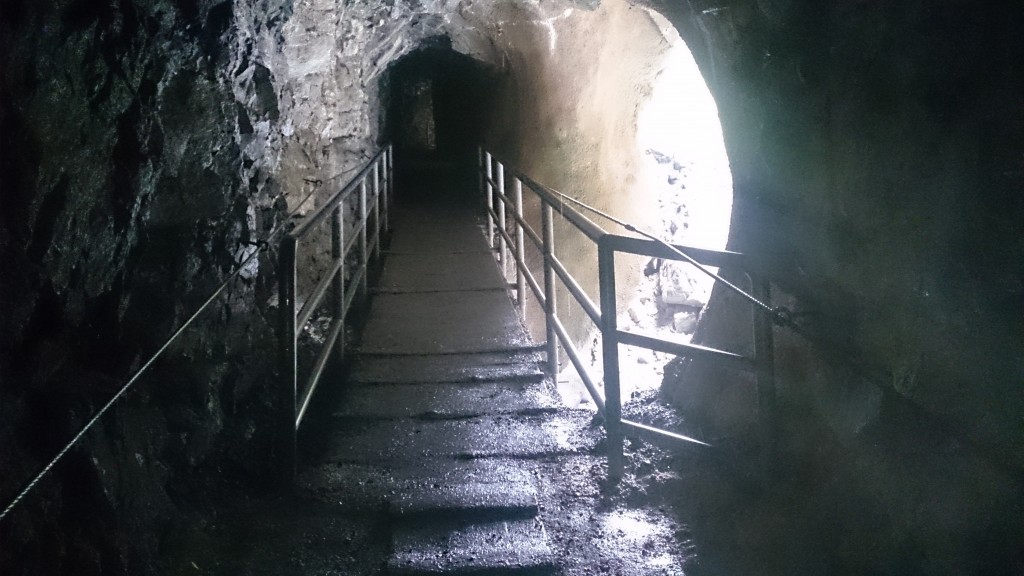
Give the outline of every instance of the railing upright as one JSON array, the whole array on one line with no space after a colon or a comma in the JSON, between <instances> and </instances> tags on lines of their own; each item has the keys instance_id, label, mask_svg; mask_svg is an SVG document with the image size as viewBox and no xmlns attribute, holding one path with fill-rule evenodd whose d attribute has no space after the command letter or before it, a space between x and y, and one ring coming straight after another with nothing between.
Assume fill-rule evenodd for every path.
<instances>
[{"instance_id":1,"label":"railing upright","mask_svg":"<svg viewBox=\"0 0 1024 576\"><path fill-rule=\"evenodd\" d=\"M525 237L523 228L520 222L524 218L523 203L523 192L521 180L517 177L513 176L513 200L517 217L514 219L516 232L515 237L516 242L515 251L515 255L516 263L521 262L525 263ZM521 318L525 319L526 280L524 270L517 264L516 267L516 300Z\"/></svg>"},{"instance_id":2,"label":"railing upright","mask_svg":"<svg viewBox=\"0 0 1024 576\"><path fill-rule=\"evenodd\" d=\"M360 249L360 265L364 272L361 277L360 282L360 291L364 296L368 291L368 276L367 272L369 260L368 233L367 227L364 223L360 230L360 237L359 241ZM359 196L358 201L359 217L360 221L365 223L368 215L367 204L367 185L366 176L364 175L359 186Z\"/></svg>"},{"instance_id":3,"label":"railing upright","mask_svg":"<svg viewBox=\"0 0 1024 576\"><path fill-rule=\"evenodd\" d=\"M496 167L495 182L497 186L497 194L501 197L497 203L498 215L498 227L503 231L507 232L505 193L504 167L501 162L496 161ZM498 257L501 264L502 279L507 282L508 274L508 247L504 234L498 234L498 238L499 248Z\"/></svg>"},{"instance_id":4,"label":"railing upright","mask_svg":"<svg viewBox=\"0 0 1024 576\"><path fill-rule=\"evenodd\" d=\"M543 240L544 274L545 307L547 347L547 372L553 379L557 378L559 365L558 339L555 328L557 309L554 263L554 226L553 209L550 204L542 202L542 234Z\"/></svg>"},{"instance_id":5,"label":"railing upright","mask_svg":"<svg viewBox=\"0 0 1024 576\"><path fill-rule=\"evenodd\" d=\"M608 447L608 476L613 480L621 479L624 471L624 459L623 448L624 438L621 419L621 396L618 351L617 309L614 248L602 239L598 247L598 266L601 315L602 351L604 377L605 409L604 413Z\"/></svg>"},{"instance_id":6,"label":"railing upright","mask_svg":"<svg viewBox=\"0 0 1024 576\"><path fill-rule=\"evenodd\" d=\"M345 322L344 289L345 270L344 261L344 233L343 210L342 204L339 203L332 211L332 258L336 264L340 264L332 282L332 297L331 306L333 318L343 326ZM343 327L335 342L334 354L336 367L340 369L343 361L345 345L345 332Z\"/></svg>"},{"instance_id":7,"label":"railing upright","mask_svg":"<svg viewBox=\"0 0 1024 576\"><path fill-rule=\"evenodd\" d=\"M372 207L374 227L380 228L380 211L381 197L380 193L381 189L380 182L380 164L376 163L372 172L372 196L373 200ZM372 252L379 258L381 249L381 234L375 234L374 237Z\"/></svg>"},{"instance_id":8,"label":"railing upright","mask_svg":"<svg viewBox=\"0 0 1024 576\"><path fill-rule=\"evenodd\" d=\"M753 335L755 354L755 375L756 381L761 450L761 474L766 478L771 476L776 458L776 413L775 404L776 396L774 372L774 344L773 323L770 316L758 310L754 310ZM752 291L753 296L762 302L770 302L770 283L759 275L750 274Z\"/></svg>"},{"instance_id":9,"label":"railing upright","mask_svg":"<svg viewBox=\"0 0 1024 576\"><path fill-rule=\"evenodd\" d=\"M383 165L381 170L384 174L384 201L381 205L381 229L386 234L391 232L391 224L389 217L391 210L391 148L390 144L384 152Z\"/></svg>"},{"instance_id":10,"label":"railing upright","mask_svg":"<svg viewBox=\"0 0 1024 576\"><path fill-rule=\"evenodd\" d=\"M485 160L485 199L487 208L489 213L494 211L493 185L492 184L493 172L492 155L488 152L484 152ZM495 247L495 242L494 223L492 218L487 218L487 223L488 245L492 251Z\"/></svg>"},{"instance_id":11,"label":"railing upright","mask_svg":"<svg viewBox=\"0 0 1024 576\"><path fill-rule=\"evenodd\" d=\"M278 483L284 487L291 486L296 472L296 430L294 424L295 413L298 400L298 376L296 346L297 339L296 328L296 239L286 235L282 241L279 256L279 305L281 309L280 343L281 365L283 369L281 386L274 387L277 392L274 399L274 404L277 408L273 446L275 460L280 462Z\"/></svg>"},{"instance_id":12,"label":"railing upright","mask_svg":"<svg viewBox=\"0 0 1024 576\"><path fill-rule=\"evenodd\" d=\"M296 467L296 433L309 407L318 384L332 358L341 366L344 361L346 317L355 300L367 298L370 257L381 257L381 236L387 232L387 220L393 189L393 150L389 144L354 178L324 204L297 224L282 240L279 255L280 357L281 385L275 388L273 400L276 408L273 455L279 464L280 483L287 487L294 482ZM298 310L296 254L299 241L328 218L331 222L331 266L303 304L302 311ZM331 327L304 386L300 387L297 349L298 337L325 297L332 317ZM345 230L345 213L352 202L358 202L357 236L347 240ZM353 249L358 251L352 277L346 265ZM368 203L368 188L372 185L372 219ZM370 225L373 229L372 247L370 241Z\"/></svg>"}]
</instances>

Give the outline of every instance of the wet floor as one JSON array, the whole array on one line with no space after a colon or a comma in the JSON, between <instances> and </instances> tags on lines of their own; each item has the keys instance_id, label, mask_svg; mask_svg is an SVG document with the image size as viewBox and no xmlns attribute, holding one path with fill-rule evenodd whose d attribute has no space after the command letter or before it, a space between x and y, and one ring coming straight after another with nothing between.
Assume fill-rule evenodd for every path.
<instances>
[{"instance_id":1,"label":"wet floor","mask_svg":"<svg viewBox=\"0 0 1024 576\"><path fill-rule=\"evenodd\" d=\"M603 432L591 412L561 407L550 380L540 371L544 358L521 325L472 208L432 204L402 206L395 218L395 231L349 376L333 384L344 393L326 394L333 404L321 409L302 446L306 458L295 495L251 504L225 514L194 534L192 545L166 572L178 574L682 574L690 550L677 542L678 523L669 512L617 503L604 486Z\"/></svg>"}]
</instances>

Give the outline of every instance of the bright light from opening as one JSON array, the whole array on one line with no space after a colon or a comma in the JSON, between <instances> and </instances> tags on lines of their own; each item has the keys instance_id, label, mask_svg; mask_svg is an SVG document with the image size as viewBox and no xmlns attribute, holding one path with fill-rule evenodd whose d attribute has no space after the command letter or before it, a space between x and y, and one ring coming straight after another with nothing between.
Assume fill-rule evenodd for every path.
<instances>
[{"instance_id":1,"label":"bright light from opening","mask_svg":"<svg viewBox=\"0 0 1024 576\"><path fill-rule=\"evenodd\" d=\"M723 249L727 243L732 205L732 180L723 140L717 107L689 50L676 33L674 41L663 62L663 69L654 84L651 99L638 115L638 145L648 156L647 168L661 184L660 204L665 230L674 242L711 249ZM678 207L682 207L681 213L674 210Z\"/></svg>"},{"instance_id":2,"label":"bright light from opening","mask_svg":"<svg viewBox=\"0 0 1024 576\"><path fill-rule=\"evenodd\" d=\"M668 21L657 12L648 11L670 47L658 63L659 71L652 85L650 98L640 110L637 119L637 144L641 159L642 179L653 188L658 217L649 231L674 244L718 250L724 249L728 240L733 200L732 178L716 104L688 48ZM708 303L713 280L687 263L650 261L626 311L620 308L619 326L626 330L682 342L690 342L701 309ZM665 365L673 356L623 345L620 349L620 377L622 398L629 399L633 392L654 389L661 384ZM568 365L559 378L559 391L566 404L593 407L574 368ZM588 349L592 374L599 375L603 368L600 348L594 338Z\"/></svg>"}]
</instances>

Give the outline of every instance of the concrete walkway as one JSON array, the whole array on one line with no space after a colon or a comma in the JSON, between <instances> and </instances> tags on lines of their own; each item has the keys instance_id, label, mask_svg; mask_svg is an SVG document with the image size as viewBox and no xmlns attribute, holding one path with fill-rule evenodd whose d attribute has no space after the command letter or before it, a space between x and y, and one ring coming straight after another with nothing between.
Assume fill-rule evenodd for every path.
<instances>
[{"instance_id":1,"label":"concrete walkway","mask_svg":"<svg viewBox=\"0 0 1024 576\"><path fill-rule=\"evenodd\" d=\"M537 474L531 460L580 450L556 421L556 400L539 367L542 358L524 331L471 207L426 202L403 207L397 215L392 238L348 383L350 388L335 409L319 462L306 477L319 494L337 493L340 502L355 507L383 505L390 517L392 548L385 571L389 574L547 574L558 569L544 526L538 518Z\"/></svg>"}]
</instances>

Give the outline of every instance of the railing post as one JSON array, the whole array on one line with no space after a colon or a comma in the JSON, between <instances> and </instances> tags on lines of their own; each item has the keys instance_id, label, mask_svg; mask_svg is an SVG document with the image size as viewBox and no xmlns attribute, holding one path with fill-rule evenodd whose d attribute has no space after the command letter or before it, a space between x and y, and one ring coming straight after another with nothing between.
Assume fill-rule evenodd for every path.
<instances>
[{"instance_id":1,"label":"railing post","mask_svg":"<svg viewBox=\"0 0 1024 576\"><path fill-rule=\"evenodd\" d=\"M367 230L368 226L367 217L368 212L367 207L367 184L365 175L360 182L359 191L360 260L360 264L363 269L360 282L361 298L365 298L368 293L368 273L369 259Z\"/></svg>"},{"instance_id":2,"label":"railing post","mask_svg":"<svg viewBox=\"0 0 1024 576\"><path fill-rule=\"evenodd\" d=\"M488 245L489 249L494 249L494 222L491 213L493 213L494 205L492 179L493 172L492 157L489 152L484 152L485 158L485 197L486 205L488 210L487 225Z\"/></svg>"},{"instance_id":3,"label":"railing post","mask_svg":"<svg viewBox=\"0 0 1024 576\"><path fill-rule=\"evenodd\" d=\"M497 191L499 198L497 203L498 215L498 226L500 231L507 233L506 218L505 190L504 171L504 166L499 162L497 162L496 177ZM503 281L507 282L508 274L508 247L504 234L498 234L499 252L499 258L501 265L502 277Z\"/></svg>"},{"instance_id":4,"label":"railing post","mask_svg":"<svg viewBox=\"0 0 1024 576\"><path fill-rule=\"evenodd\" d=\"M288 488L293 484L296 470L296 414L298 377L296 343L296 239L286 235L281 244L279 260L280 357L281 382L275 388L274 400L277 417L274 427L272 448L278 468L278 480L282 488Z\"/></svg>"},{"instance_id":5,"label":"railing post","mask_svg":"<svg viewBox=\"0 0 1024 576\"><path fill-rule=\"evenodd\" d=\"M623 433L621 421L621 395L619 374L617 323L617 309L614 250L605 241L606 237L602 237L599 243L598 266L601 314L602 348L605 396L605 420L608 449L608 465L609 479L613 482L620 480L624 474Z\"/></svg>"},{"instance_id":6,"label":"railing post","mask_svg":"<svg viewBox=\"0 0 1024 576\"><path fill-rule=\"evenodd\" d=\"M516 273L517 281L516 288L517 292L516 297L516 301L519 308L520 317L525 320L525 308L526 284L524 272L518 262L525 262L525 240L523 227L520 223L523 217L523 193L521 180L517 177L513 176L513 199L515 207L515 212L517 216L515 220L516 242L515 252L516 256Z\"/></svg>"},{"instance_id":7,"label":"railing post","mask_svg":"<svg viewBox=\"0 0 1024 576\"><path fill-rule=\"evenodd\" d=\"M383 192L383 202L381 206L382 210L382 233L387 234L390 230L389 214L390 192L391 179L390 172L390 144L385 150L381 160L382 164L381 166L383 181L382 194Z\"/></svg>"},{"instance_id":8,"label":"railing post","mask_svg":"<svg viewBox=\"0 0 1024 576\"><path fill-rule=\"evenodd\" d=\"M546 323L547 372L553 380L557 379L559 366L558 343L554 322L557 311L555 280L555 273L552 262L554 257L554 235L553 212L551 205L546 202L542 201L542 223L544 270L545 311Z\"/></svg>"},{"instance_id":9,"label":"railing post","mask_svg":"<svg viewBox=\"0 0 1024 576\"><path fill-rule=\"evenodd\" d=\"M776 459L776 444L777 438L775 402L776 398L774 375L773 319L764 310L754 309L754 337L756 382L758 402L759 435L761 439L761 472L765 480L771 477ZM770 285L766 279L751 274L752 296L760 301L770 305Z\"/></svg>"},{"instance_id":10,"label":"railing post","mask_svg":"<svg viewBox=\"0 0 1024 576\"><path fill-rule=\"evenodd\" d=\"M387 204L388 202L387 210L389 215L394 213L395 200L394 195L395 195L394 154L393 145L389 145L386 152L388 160L387 173L387 180L388 184L387 188ZM388 230L390 230L390 222L388 222Z\"/></svg>"},{"instance_id":11,"label":"railing post","mask_svg":"<svg viewBox=\"0 0 1024 576\"><path fill-rule=\"evenodd\" d=\"M332 315L336 322L340 322L342 328L335 343L334 352L336 365L340 372L344 362L345 344L345 334L344 325L345 321L344 298L344 281L345 269L343 261L332 282ZM332 258L335 263L344 258L343 252L344 242L344 228L342 204L339 202L332 212Z\"/></svg>"},{"instance_id":12,"label":"railing post","mask_svg":"<svg viewBox=\"0 0 1024 576\"><path fill-rule=\"evenodd\" d=\"M372 172L373 208L373 217L375 231L374 238L374 244L372 254L376 254L376 258L380 258L381 225L380 218L380 203L381 199L380 190L380 175L379 177L380 162L375 162Z\"/></svg>"},{"instance_id":13,"label":"railing post","mask_svg":"<svg viewBox=\"0 0 1024 576\"><path fill-rule=\"evenodd\" d=\"M484 167L485 159L484 155L485 153L482 146L478 146L477 166L478 188L479 200L485 208L487 204L486 197L487 197L485 185Z\"/></svg>"}]
</instances>

